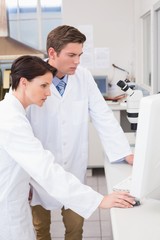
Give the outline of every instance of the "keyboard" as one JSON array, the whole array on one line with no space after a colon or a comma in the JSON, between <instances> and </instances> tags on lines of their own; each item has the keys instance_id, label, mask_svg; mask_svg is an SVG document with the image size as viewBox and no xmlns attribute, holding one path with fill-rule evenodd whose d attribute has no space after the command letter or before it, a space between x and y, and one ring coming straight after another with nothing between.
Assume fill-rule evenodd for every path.
<instances>
[{"instance_id":1,"label":"keyboard","mask_svg":"<svg viewBox=\"0 0 160 240\"><path fill-rule=\"evenodd\" d=\"M130 192L131 186L132 176L130 176L128 177L117 184L113 186L113 191L121 191Z\"/></svg>"}]
</instances>

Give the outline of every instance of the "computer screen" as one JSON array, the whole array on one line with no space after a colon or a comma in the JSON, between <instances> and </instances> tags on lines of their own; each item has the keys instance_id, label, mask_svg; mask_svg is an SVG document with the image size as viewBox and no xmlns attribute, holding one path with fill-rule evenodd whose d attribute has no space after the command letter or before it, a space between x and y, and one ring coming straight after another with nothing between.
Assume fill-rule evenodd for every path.
<instances>
[{"instance_id":1,"label":"computer screen","mask_svg":"<svg viewBox=\"0 0 160 240\"><path fill-rule=\"evenodd\" d=\"M108 91L108 78L105 74L104 76L94 76L94 79L97 84L98 87L100 91L104 97L107 97Z\"/></svg>"},{"instance_id":2,"label":"computer screen","mask_svg":"<svg viewBox=\"0 0 160 240\"><path fill-rule=\"evenodd\" d=\"M136 133L136 140L135 145L134 160L132 172L132 178L131 185L130 194L140 199L147 197L158 199L160 199L160 94L154 94L141 99L139 112L137 132Z\"/></svg>"}]
</instances>

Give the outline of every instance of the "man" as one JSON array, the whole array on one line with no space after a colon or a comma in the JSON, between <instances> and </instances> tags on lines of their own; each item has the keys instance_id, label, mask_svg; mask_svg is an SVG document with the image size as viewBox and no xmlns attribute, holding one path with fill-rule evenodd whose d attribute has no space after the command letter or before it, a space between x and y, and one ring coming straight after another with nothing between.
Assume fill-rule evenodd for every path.
<instances>
[{"instance_id":1,"label":"man","mask_svg":"<svg viewBox=\"0 0 160 240\"><path fill-rule=\"evenodd\" d=\"M88 158L88 117L91 117L92 121L98 132L105 152L111 163L124 158L128 163L132 164L133 158L129 145L121 128L103 98L90 72L86 69L79 66L81 56L83 52L83 44L86 39L85 35L72 26L63 25L56 28L49 33L47 40L48 63L59 71L53 79L53 83L51 86L51 95L40 110L35 105L29 109L28 116L35 134L40 140L45 148L49 149L54 154L56 162L62 165L64 169L72 173L84 183ZM65 240L82 240L83 226L84 219L74 212L69 209L65 210L62 204L55 202L55 208L62 208L62 214L65 227ZM32 208L34 226L37 232L37 240L52 240L49 232L50 226L50 212L37 205Z\"/></svg>"}]
</instances>

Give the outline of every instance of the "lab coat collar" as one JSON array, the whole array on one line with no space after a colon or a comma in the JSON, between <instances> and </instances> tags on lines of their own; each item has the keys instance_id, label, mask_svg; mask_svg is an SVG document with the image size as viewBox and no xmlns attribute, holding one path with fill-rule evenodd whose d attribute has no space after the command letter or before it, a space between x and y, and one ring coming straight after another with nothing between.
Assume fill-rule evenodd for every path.
<instances>
[{"instance_id":1,"label":"lab coat collar","mask_svg":"<svg viewBox=\"0 0 160 240\"><path fill-rule=\"evenodd\" d=\"M21 103L12 93L13 92L10 92L5 94L5 99L4 97L5 101L13 102L12 103L16 108L18 108L18 110L24 114L25 115L26 115L26 111Z\"/></svg>"}]
</instances>

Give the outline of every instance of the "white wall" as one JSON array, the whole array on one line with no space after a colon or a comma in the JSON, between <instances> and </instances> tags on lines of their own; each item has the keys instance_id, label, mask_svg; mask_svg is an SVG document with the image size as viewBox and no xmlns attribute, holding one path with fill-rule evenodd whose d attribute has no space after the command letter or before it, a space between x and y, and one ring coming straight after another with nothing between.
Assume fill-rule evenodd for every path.
<instances>
[{"instance_id":1,"label":"white wall","mask_svg":"<svg viewBox=\"0 0 160 240\"><path fill-rule=\"evenodd\" d=\"M138 1L140 4L140 14L142 15L146 13L147 11L151 10L153 5L157 2L159 1L155 0L135 0Z\"/></svg>"},{"instance_id":2,"label":"white wall","mask_svg":"<svg viewBox=\"0 0 160 240\"><path fill-rule=\"evenodd\" d=\"M134 76L135 58L135 47L134 24L134 9L133 0L101 0L97 1L89 0L63 0L63 8L62 12L63 20L63 24L67 24L72 25L76 27L79 25L93 25L94 37L94 47L108 47L110 50L110 64L112 65L113 63L129 71ZM111 68L107 69L95 70L102 74L108 74L110 79L114 78L113 73L114 71L112 66L109 67ZM117 81L120 79L116 79Z\"/></svg>"},{"instance_id":3,"label":"white wall","mask_svg":"<svg viewBox=\"0 0 160 240\"><path fill-rule=\"evenodd\" d=\"M109 80L118 81L121 77L120 72L117 73L115 69L111 66L113 63L129 71L131 76L129 77L135 77L135 81L147 89L152 93L156 92L157 86L156 80L155 65L156 54L155 45L155 37L154 14L154 5L160 1L154 0L101 0L97 1L89 0L63 0L63 10L62 14L63 18L63 24L68 24L72 25L76 27L79 25L93 25L94 33L94 47L108 47L110 50L110 69L103 69L99 70L101 74L106 74L109 76ZM151 66L152 80L154 83L151 88L143 84L143 44L142 37L143 33L142 22L142 16L150 11L151 13ZM93 69L90 70L95 73Z\"/></svg>"}]
</instances>

